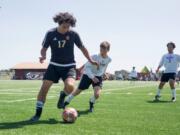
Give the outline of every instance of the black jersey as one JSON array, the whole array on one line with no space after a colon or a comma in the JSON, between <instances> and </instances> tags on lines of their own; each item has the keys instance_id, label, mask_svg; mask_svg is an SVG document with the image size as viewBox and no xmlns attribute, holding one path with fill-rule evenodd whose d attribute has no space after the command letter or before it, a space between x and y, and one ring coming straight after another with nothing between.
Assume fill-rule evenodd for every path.
<instances>
[{"instance_id":1,"label":"black jersey","mask_svg":"<svg viewBox=\"0 0 180 135\"><path fill-rule=\"evenodd\" d=\"M58 66L69 65L75 65L74 54L74 44L79 48L83 47L83 44L77 32L71 30L64 34L59 33L56 28L53 29L47 32L44 40L42 44L42 45L44 48L48 48L50 45L51 51L51 61L50 63Z\"/></svg>"}]
</instances>

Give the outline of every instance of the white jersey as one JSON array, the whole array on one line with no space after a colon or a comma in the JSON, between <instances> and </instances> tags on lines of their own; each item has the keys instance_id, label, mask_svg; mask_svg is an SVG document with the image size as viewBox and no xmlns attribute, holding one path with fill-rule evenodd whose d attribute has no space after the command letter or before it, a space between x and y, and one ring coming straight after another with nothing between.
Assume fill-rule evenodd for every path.
<instances>
[{"instance_id":1,"label":"white jersey","mask_svg":"<svg viewBox=\"0 0 180 135\"><path fill-rule=\"evenodd\" d=\"M137 78L138 75L137 74L136 70L132 70L130 74L129 75L130 77Z\"/></svg>"},{"instance_id":2,"label":"white jersey","mask_svg":"<svg viewBox=\"0 0 180 135\"><path fill-rule=\"evenodd\" d=\"M98 62L100 65L98 69L97 66L92 64L89 62L86 63L84 69L84 74L85 74L90 78L92 79L93 78L96 76L100 76L99 77L103 76L103 75L106 71L106 69L108 65L111 61L111 58L107 56L108 57L104 58L99 54L100 55L93 55L92 58L93 60Z\"/></svg>"},{"instance_id":3,"label":"white jersey","mask_svg":"<svg viewBox=\"0 0 180 135\"><path fill-rule=\"evenodd\" d=\"M180 61L180 55L175 54L171 54L170 53L163 55L163 56L159 64L160 67L164 66L165 68L164 74L165 73L177 73L179 67Z\"/></svg>"}]
</instances>

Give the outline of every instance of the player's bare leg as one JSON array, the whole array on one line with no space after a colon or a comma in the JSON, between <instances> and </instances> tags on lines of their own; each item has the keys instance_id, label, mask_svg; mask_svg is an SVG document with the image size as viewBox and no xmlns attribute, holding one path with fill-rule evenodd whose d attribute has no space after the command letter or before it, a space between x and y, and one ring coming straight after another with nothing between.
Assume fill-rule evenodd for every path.
<instances>
[{"instance_id":1,"label":"player's bare leg","mask_svg":"<svg viewBox=\"0 0 180 135\"><path fill-rule=\"evenodd\" d=\"M64 103L65 97L71 93L72 93L75 88L74 86L75 84L75 79L73 78L67 78L64 82L64 91L61 91L60 94L60 98L59 98L57 106L59 109L64 108Z\"/></svg>"},{"instance_id":2,"label":"player's bare leg","mask_svg":"<svg viewBox=\"0 0 180 135\"><path fill-rule=\"evenodd\" d=\"M40 90L37 97L36 109L36 113L35 114L30 120L33 122L34 122L38 121L41 116L44 104L45 103L47 94L49 90L53 83L52 81L44 80L43 82Z\"/></svg>"},{"instance_id":3,"label":"player's bare leg","mask_svg":"<svg viewBox=\"0 0 180 135\"><path fill-rule=\"evenodd\" d=\"M89 105L90 105L89 108L89 112L93 112L94 110L94 105L97 99L100 97L101 89L99 86L95 86L97 87L94 87L94 95L90 98Z\"/></svg>"},{"instance_id":4,"label":"player's bare leg","mask_svg":"<svg viewBox=\"0 0 180 135\"><path fill-rule=\"evenodd\" d=\"M166 82L160 82L157 92L156 96L155 97L154 101L159 101L159 100L161 96L161 92Z\"/></svg>"},{"instance_id":5,"label":"player's bare leg","mask_svg":"<svg viewBox=\"0 0 180 135\"><path fill-rule=\"evenodd\" d=\"M78 89L74 90L71 94L70 93L64 103L63 109L64 108L68 105L69 105L71 101L75 96L79 95L82 91L83 90Z\"/></svg>"},{"instance_id":6,"label":"player's bare leg","mask_svg":"<svg viewBox=\"0 0 180 135\"><path fill-rule=\"evenodd\" d=\"M176 101L176 93L175 84L175 80L170 79L169 82L170 87L172 92L172 100L171 98L172 102L174 102Z\"/></svg>"}]
</instances>

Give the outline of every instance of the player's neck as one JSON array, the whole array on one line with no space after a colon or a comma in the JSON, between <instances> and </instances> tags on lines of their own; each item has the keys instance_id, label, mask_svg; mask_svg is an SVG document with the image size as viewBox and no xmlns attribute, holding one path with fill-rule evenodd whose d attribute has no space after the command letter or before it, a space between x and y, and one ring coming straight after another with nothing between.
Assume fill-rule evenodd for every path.
<instances>
[{"instance_id":1,"label":"player's neck","mask_svg":"<svg viewBox=\"0 0 180 135\"><path fill-rule=\"evenodd\" d=\"M175 52L168 52L169 54L173 54Z\"/></svg>"},{"instance_id":2,"label":"player's neck","mask_svg":"<svg viewBox=\"0 0 180 135\"><path fill-rule=\"evenodd\" d=\"M105 58L109 55L105 54L101 54L100 53L101 57Z\"/></svg>"},{"instance_id":3,"label":"player's neck","mask_svg":"<svg viewBox=\"0 0 180 135\"><path fill-rule=\"evenodd\" d=\"M59 27L57 27L57 32L61 34L65 34L67 32L65 32Z\"/></svg>"}]
</instances>

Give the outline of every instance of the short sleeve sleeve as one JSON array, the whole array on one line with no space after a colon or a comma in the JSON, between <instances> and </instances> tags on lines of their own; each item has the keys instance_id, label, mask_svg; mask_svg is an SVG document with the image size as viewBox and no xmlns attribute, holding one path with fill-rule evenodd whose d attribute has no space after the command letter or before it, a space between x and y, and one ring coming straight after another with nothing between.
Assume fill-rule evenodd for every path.
<instances>
[{"instance_id":1,"label":"short sleeve sleeve","mask_svg":"<svg viewBox=\"0 0 180 135\"><path fill-rule=\"evenodd\" d=\"M47 32L42 43L42 47L47 48L50 46L50 34L51 33Z\"/></svg>"},{"instance_id":2,"label":"short sleeve sleeve","mask_svg":"<svg viewBox=\"0 0 180 135\"><path fill-rule=\"evenodd\" d=\"M91 58L95 61L97 61L98 57L97 55L92 55Z\"/></svg>"},{"instance_id":3,"label":"short sleeve sleeve","mask_svg":"<svg viewBox=\"0 0 180 135\"><path fill-rule=\"evenodd\" d=\"M109 63L113 62L112 61L111 57L110 59L109 57Z\"/></svg>"},{"instance_id":4,"label":"short sleeve sleeve","mask_svg":"<svg viewBox=\"0 0 180 135\"><path fill-rule=\"evenodd\" d=\"M180 64L180 55L177 55L177 60Z\"/></svg>"},{"instance_id":5,"label":"short sleeve sleeve","mask_svg":"<svg viewBox=\"0 0 180 135\"><path fill-rule=\"evenodd\" d=\"M75 36L74 39L75 37L74 41L77 47L80 48L84 46L82 41L78 33L75 32L75 34L74 32Z\"/></svg>"}]
</instances>

